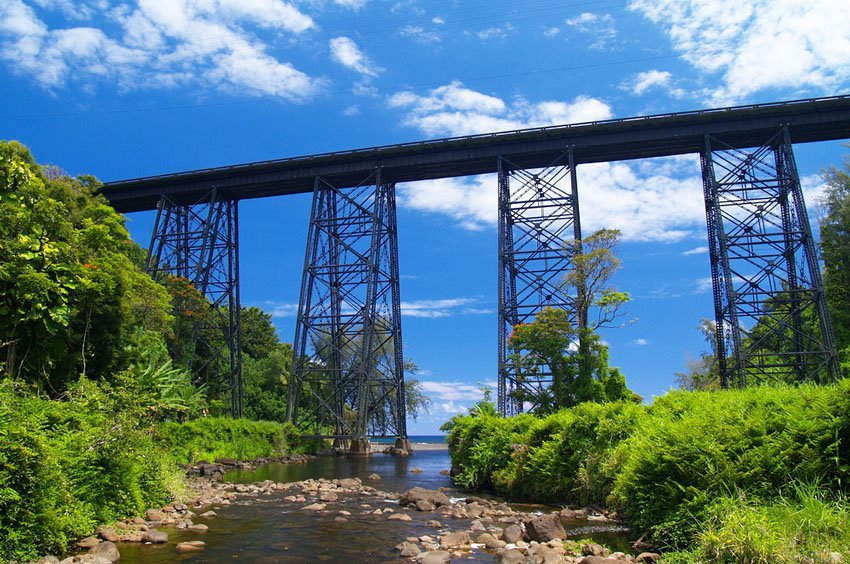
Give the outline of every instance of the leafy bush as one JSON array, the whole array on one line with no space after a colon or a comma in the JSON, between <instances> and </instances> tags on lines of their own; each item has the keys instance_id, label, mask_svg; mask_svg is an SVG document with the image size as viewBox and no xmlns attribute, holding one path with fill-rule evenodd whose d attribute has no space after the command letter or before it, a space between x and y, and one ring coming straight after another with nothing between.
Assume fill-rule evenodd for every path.
<instances>
[{"instance_id":1,"label":"leafy bush","mask_svg":"<svg viewBox=\"0 0 850 564\"><path fill-rule=\"evenodd\" d=\"M791 481L819 482L829 490L840 491L847 486L850 468L848 449L850 443L850 381L843 381L833 386L763 387L721 392L675 392L657 400L632 436L620 446L617 455L622 461L617 473L614 492L616 500L626 512L631 526L638 530L653 529L657 540L671 547L684 548L694 542L713 500L742 491L754 499L771 500Z\"/></svg>"},{"instance_id":2,"label":"leafy bush","mask_svg":"<svg viewBox=\"0 0 850 564\"><path fill-rule=\"evenodd\" d=\"M491 416L471 416L456 418L448 438L456 482L465 487L491 487L500 493L517 498L560 503L602 503L610 490L614 477L605 464L613 447L630 434L646 408L630 402L599 404L587 402L571 409L562 410L541 419L528 414L507 419Z\"/></svg>"},{"instance_id":3,"label":"leafy bush","mask_svg":"<svg viewBox=\"0 0 850 564\"><path fill-rule=\"evenodd\" d=\"M541 418L527 415L504 419L489 414L453 418L448 441L457 484L467 487L492 489L515 498L562 504L604 503L622 510L635 532L652 531L656 542L669 549L689 551L670 555L671 561L733 560L743 553L742 561L769 561L776 552L770 546L817 544L804 539L821 539L825 547L845 533L830 526L849 512L843 496L850 482L850 379L828 386L784 386L710 392L674 392L656 400L650 408L629 403L585 404ZM801 493L790 489L793 483L817 483L820 487ZM798 554L816 559L811 548L799 548ZM837 496L837 502L827 502L826 493ZM846 534L842 550L850 554ZM729 512L739 502L738 514ZM768 554L765 560L751 554Z\"/></svg>"},{"instance_id":4,"label":"leafy bush","mask_svg":"<svg viewBox=\"0 0 850 564\"><path fill-rule=\"evenodd\" d=\"M497 474L496 480L502 490L516 497L541 501L575 504L605 503L613 484L613 469L610 463L613 448L632 433L647 408L628 402L621 402L602 404L588 402L554 414L539 421L529 429L526 449L517 449L508 468Z\"/></svg>"},{"instance_id":5,"label":"leafy bush","mask_svg":"<svg viewBox=\"0 0 850 564\"><path fill-rule=\"evenodd\" d=\"M97 524L135 515L182 495L185 491L177 465L154 442L143 417L126 405L123 391L82 379L71 387L64 401L43 399L17 384L7 381L0 384L0 559L30 559L46 552L62 553L72 540L89 533Z\"/></svg>"},{"instance_id":6,"label":"leafy bush","mask_svg":"<svg viewBox=\"0 0 850 564\"><path fill-rule=\"evenodd\" d=\"M175 460L183 464L203 460L212 461L218 458L232 458L242 460L247 460L284 454L297 437L298 432L292 425L265 421L255 421L217 417L206 417L183 423L168 422L160 424L157 428L157 434L161 443L171 451Z\"/></svg>"}]
</instances>

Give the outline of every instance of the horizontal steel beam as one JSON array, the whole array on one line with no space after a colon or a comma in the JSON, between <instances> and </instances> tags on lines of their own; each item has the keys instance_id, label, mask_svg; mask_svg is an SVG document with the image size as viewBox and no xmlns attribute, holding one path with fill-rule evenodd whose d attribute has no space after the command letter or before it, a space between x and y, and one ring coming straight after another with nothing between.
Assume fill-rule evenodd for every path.
<instances>
[{"instance_id":1,"label":"horizontal steel beam","mask_svg":"<svg viewBox=\"0 0 850 564\"><path fill-rule=\"evenodd\" d=\"M519 168L543 168L560 156L566 148L572 147L576 164L699 153L706 134L736 148L761 146L781 125L788 125L793 143L800 143L850 138L850 95L832 97L676 113L449 138L237 165L106 183L101 191L118 211L127 212L154 209L163 194L177 202L190 203L215 188L222 197L235 200L311 192L317 175L342 188L356 186L369 171L382 167L384 178L392 183L472 175L496 172L497 157L506 157Z\"/></svg>"}]
</instances>

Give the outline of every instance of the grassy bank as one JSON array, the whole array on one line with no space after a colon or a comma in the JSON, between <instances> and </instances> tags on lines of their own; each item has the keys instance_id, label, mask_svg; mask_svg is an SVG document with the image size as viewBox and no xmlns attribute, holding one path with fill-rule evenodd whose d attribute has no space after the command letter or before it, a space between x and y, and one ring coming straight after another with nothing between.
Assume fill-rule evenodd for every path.
<instances>
[{"instance_id":1,"label":"grassy bank","mask_svg":"<svg viewBox=\"0 0 850 564\"><path fill-rule=\"evenodd\" d=\"M245 459L282 454L288 450L289 428L283 424L214 418L197 419L185 424L165 423L156 426L131 392L120 386L97 384L84 379L73 385L62 400L40 398L30 390L8 381L0 383L0 560L30 560L47 553L63 554L77 538L91 534L97 525L140 514L147 509L180 499L189 494L178 464L204 458L210 460L219 457Z\"/></svg>"},{"instance_id":2,"label":"grassy bank","mask_svg":"<svg viewBox=\"0 0 850 564\"><path fill-rule=\"evenodd\" d=\"M850 476L850 384L847 380L831 386L770 387L718 392L674 392L656 400L650 407L621 403L583 405L542 418L524 415L506 420L490 416L457 418L448 439L457 483L471 488L489 488L514 498L572 505L604 504L621 510L636 533L651 530L656 541L668 549L690 551L689 557L734 560L750 546L786 546L791 555L814 557L815 545L849 553L846 530L825 525L848 513L844 496ZM749 527L746 539L732 531L756 520L772 523L770 527ZM807 518L812 513L824 516L820 521ZM720 516L735 515L739 524ZM798 523L814 523L814 527L794 526ZM769 561L756 556L749 561Z\"/></svg>"}]
</instances>

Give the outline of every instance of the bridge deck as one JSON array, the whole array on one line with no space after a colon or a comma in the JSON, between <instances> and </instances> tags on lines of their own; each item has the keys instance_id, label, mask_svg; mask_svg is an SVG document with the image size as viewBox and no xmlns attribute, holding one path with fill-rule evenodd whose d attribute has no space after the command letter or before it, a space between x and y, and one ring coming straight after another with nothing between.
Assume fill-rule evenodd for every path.
<instances>
[{"instance_id":1,"label":"bridge deck","mask_svg":"<svg viewBox=\"0 0 850 564\"><path fill-rule=\"evenodd\" d=\"M573 147L576 164L666 156L699 152L706 134L717 137L733 147L761 146L783 123L788 125L793 143L799 143L850 138L850 95L832 97L676 113L449 138L266 161L106 183L102 192L119 212L127 212L154 209L161 195L165 194L179 202L192 203L215 186L224 198L243 199L311 192L315 176L321 176L338 187L356 186L380 165L385 179L402 182L490 173L496 172L497 157L503 156L521 168L538 168L548 165L569 147Z\"/></svg>"}]
</instances>

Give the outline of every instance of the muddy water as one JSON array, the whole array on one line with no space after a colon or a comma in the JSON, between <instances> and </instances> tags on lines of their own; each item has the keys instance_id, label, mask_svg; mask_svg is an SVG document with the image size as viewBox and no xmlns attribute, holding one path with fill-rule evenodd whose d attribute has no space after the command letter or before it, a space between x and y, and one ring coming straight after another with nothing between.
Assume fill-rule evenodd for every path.
<instances>
[{"instance_id":1,"label":"muddy water","mask_svg":"<svg viewBox=\"0 0 850 564\"><path fill-rule=\"evenodd\" d=\"M397 508L397 503L375 497L365 498L359 496L341 497L338 503L329 504L330 513L318 513L299 509L305 504L291 504L282 499L292 492L279 492L255 497L240 496L232 505L213 507L219 516L208 521L195 517L195 522L210 525L206 534L169 529L169 542L164 545L120 545L122 564L187 561L198 562L248 562L261 563L284 562L403 562L392 548L407 537L439 534L426 522L436 517L459 530L462 525L443 516L427 513L411 512L411 522L387 521L386 517L367 513L383 507ZM439 472L450 467L447 450L422 450L407 458L377 455L367 458L321 457L304 464L270 464L254 470L234 470L225 477L228 482L245 483L262 481L289 482L315 478L337 478L360 477L363 482L385 491L402 491L417 486L433 489L452 486L450 479ZM616 549L622 549L627 539L623 534L589 530L578 532L582 538L591 537ZM191 554L177 554L175 544L187 540L203 540L207 544L203 552ZM476 550L468 561L494 562L494 555ZM335 522L338 509L352 512L348 522ZM367 477L374 472L383 478L378 482L370 482ZM420 468L422 473L411 473L412 468Z\"/></svg>"}]
</instances>

